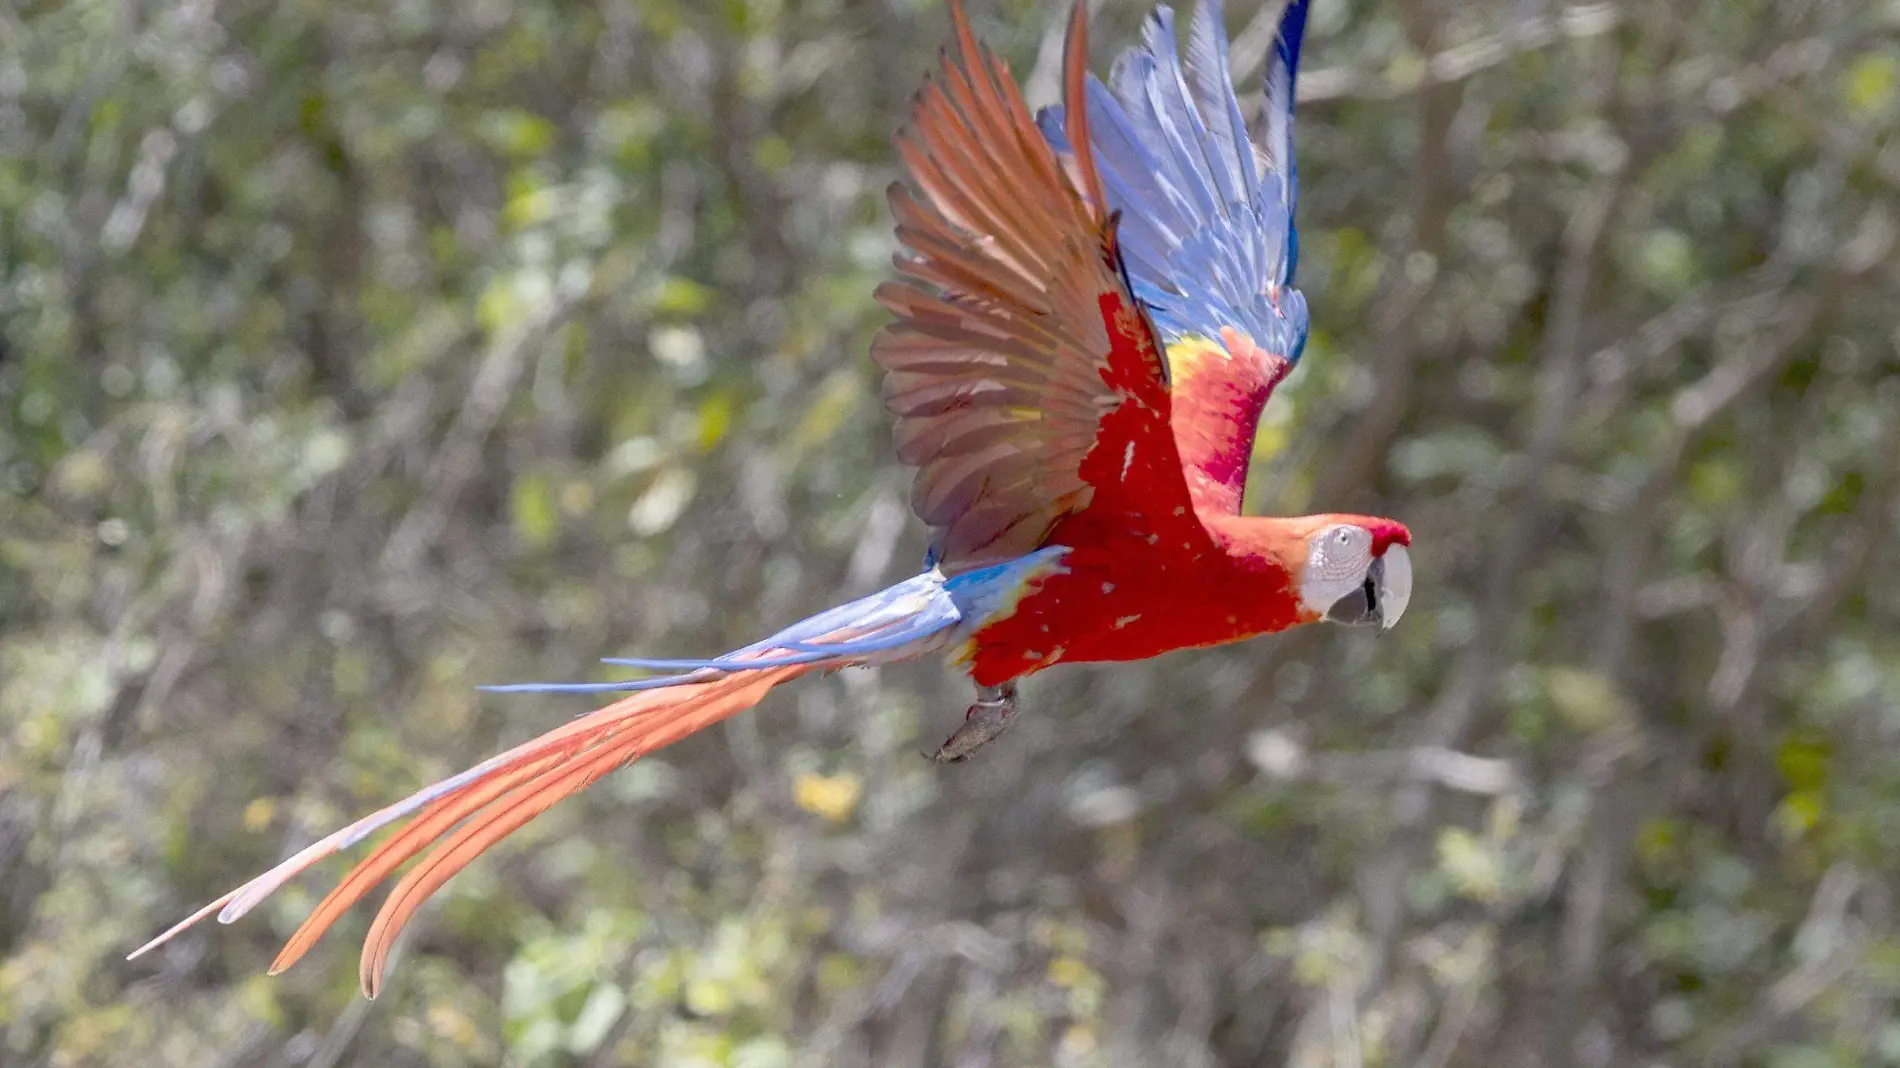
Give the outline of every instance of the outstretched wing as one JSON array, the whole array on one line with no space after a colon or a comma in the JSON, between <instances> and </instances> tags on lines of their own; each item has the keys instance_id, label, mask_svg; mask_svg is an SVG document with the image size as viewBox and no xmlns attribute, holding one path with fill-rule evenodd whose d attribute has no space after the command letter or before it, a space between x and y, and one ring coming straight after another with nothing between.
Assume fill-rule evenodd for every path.
<instances>
[{"instance_id":1,"label":"outstretched wing","mask_svg":"<svg viewBox=\"0 0 1900 1068\"><path fill-rule=\"evenodd\" d=\"M1005 65L976 40L958 3L951 3L956 40L914 101L911 124L897 139L910 184L894 183L889 194L901 249L895 260L898 279L879 287L877 299L898 317L873 343L872 357L885 370L884 398L896 418L897 454L917 469L911 506L932 530L932 559L948 575L1014 558L1041 546L1058 521L1080 513L1168 513L1189 501L1170 427L1168 386L1152 327L1131 294L1093 156L1067 168L1042 137ZM1065 97L1080 100L1086 77L1086 26L1080 3L1070 21L1065 57ZM1064 134L1070 143L1090 144L1089 112L1073 109Z\"/></svg>"},{"instance_id":2,"label":"outstretched wing","mask_svg":"<svg viewBox=\"0 0 1900 1068\"><path fill-rule=\"evenodd\" d=\"M1285 7L1266 73L1264 118L1259 143L1250 142L1231 82L1226 31L1219 0L1201 0L1191 23L1184 58L1177 43L1173 12L1160 6L1147 21L1143 44L1126 52L1114 65L1110 86L1090 77L1086 91L1095 160L1111 210L1120 213L1122 245L1133 289L1162 336L1174 377L1176 431L1199 504L1237 513L1258 417L1272 390L1299 358L1309 329L1305 299L1292 285L1298 250L1293 214L1297 190L1292 133L1293 90L1308 0L1294 0ZM1043 135L1065 155L1075 155L1064 108L1049 108L1039 117Z\"/></svg>"}]
</instances>

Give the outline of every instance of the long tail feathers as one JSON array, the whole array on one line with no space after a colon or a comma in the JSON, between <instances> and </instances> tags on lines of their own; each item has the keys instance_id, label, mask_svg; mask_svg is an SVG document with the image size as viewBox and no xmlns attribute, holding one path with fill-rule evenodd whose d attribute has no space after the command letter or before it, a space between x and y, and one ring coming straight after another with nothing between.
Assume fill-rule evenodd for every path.
<instances>
[{"instance_id":1,"label":"long tail feathers","mask_svg":"<svg viewBox=\"0 0 1900 1068\"><path fill-rule=\"evenodd\" d=\"M390 948L413 914L443 884L484 851L566 797L576 794L612 770L756 705L774 686L811 671L911 657L931 649L960 616L941 584L926 575L795 625L773 638L716 660L679 662L689 674L641 682L665 685L632 693L340 829L209 904L129 955L136 959L216 912L220 923L232 923L304 870L399 820L411 821L361 860L315 907L270 966L272 975L299 960L348 909L403 864L427 850L426 857L402 877L379 909L361 953L360 979L365 995L376 997ZM560 691L566 684L531 684L531 688Z\"/></svg>"}]
</instances>

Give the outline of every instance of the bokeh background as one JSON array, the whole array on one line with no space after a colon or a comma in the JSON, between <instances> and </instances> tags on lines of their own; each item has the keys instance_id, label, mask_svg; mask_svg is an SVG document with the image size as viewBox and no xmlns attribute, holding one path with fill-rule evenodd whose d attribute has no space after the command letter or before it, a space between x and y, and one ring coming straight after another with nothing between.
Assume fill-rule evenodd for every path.
<instances>
[{"instance_id":1,"label":"bokeh background","mask_svg":"<svg viewBox=\"0 0 1900 1068\"><path fill-rule=\"evenodd\" d=\"M920 759L961 717L966 684L934 663L807 681L563 805L452 883L418 925L380 1002L355 993L363 910L289 975L261 971L339 863L232 928L207 927L134 964L122 954L183 913L338 824L584 709L573 700L477 696L477 682L592 675L602 654L702 655L913 572L922 551L866 352L889 253L890 136L947 26L936 0L84 0L0 5L0 1060L7 1065L1302 1066L1844 1066L1900 1063L1900 554L1894 539L1900 483L1900 3L1859 0L1317 0L1301 87L1303 281L1316 311L1312 346L1262 426L1251 508L1391 513L1415 530L1419 591L1404 624L1382 638L1332 628L1116 668L1065 667L1031 681L1020 724L971 765L941 770ZM1042 104L1053 98L1062 10L1037 0L974 1L974 17ZM1250 111L1278 3L1236 0L1227 12ZM1097 69L1137 34L1143 4L1107 0L1096 23Z\"/></svg>"}]
</instances>

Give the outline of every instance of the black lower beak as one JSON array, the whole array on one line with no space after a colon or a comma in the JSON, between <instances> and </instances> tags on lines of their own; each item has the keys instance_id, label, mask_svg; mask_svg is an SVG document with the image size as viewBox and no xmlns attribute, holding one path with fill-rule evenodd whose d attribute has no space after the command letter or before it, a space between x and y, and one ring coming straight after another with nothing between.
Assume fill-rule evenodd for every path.
<instances>
[{"instance_id":1,"label":"black lower beak","mask_svg":"<svg viewBox=\"0 0 1900 1068\"><path fill-rule=\"evenodd\" d=\"M1326 612L1326 618L1332 622L1354 626L1381 624L1383 619L1380 602L1380 587L1383 577L1383 559L1376 559L1370 566L1365 580L1358 588L1333 603Z\"/></svg>"}]
</instances>

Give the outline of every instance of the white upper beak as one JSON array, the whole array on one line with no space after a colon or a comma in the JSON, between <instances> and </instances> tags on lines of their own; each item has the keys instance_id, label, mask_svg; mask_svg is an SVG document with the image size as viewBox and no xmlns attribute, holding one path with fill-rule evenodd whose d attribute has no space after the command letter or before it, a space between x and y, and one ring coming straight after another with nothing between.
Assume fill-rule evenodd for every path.
<instances>
[{"instance_id":1,"label":"white upper beak","mask_svg":"<svg viewBox=\"0 0 1900 1068\"><path fill-rule=\"evenodd\" d=\"M1403 545L1393 544L1388 546L1383 556L1383 576L1379 591L1382 629L1390 629L1404 613L1411 597L1413 581L1412 569L1407 548Z\"/></svg>"}]
</instances>

